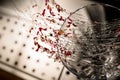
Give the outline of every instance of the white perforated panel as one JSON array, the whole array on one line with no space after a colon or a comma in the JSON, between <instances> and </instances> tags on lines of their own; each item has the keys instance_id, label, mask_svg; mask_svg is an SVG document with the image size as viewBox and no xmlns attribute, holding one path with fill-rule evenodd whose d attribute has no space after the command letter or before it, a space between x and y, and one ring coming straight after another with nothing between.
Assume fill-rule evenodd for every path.
<instances>
[{"instance_id":1,"label":"white perforated panel","mask_svg":"<svg viewBox=\"0 0 120 80\"><path fill-rule=\"evenodd\" d=\"M42 7L44 7L43 2L46 0L5 0L6 3L2 5L0 5L0 69L2 69L8 72L18 76L24 79L29 80L77 80L76 76L74 75L65 68L63 69L63 67L62 63L56 62L55 63L53 59L48 58L48 57L45 53L35 52L36 46L34 46L33 35L32 36L29 32L30 27L34 27L31 19L31 15L35 13L40 12ZM85 2L82 3L78 0L73 1L71 0L64 0L66 1L58 0L58 1L56 0L56 2L70 11L73 11L77 9L81 6L82 6L87 3ZM38 8L32 9L32 5L36 5L34 4L38 4ZM63 70L63 72L61 71Z\"/></svg>"},{"instance_id":2,"label":"white perforated panel","mask_svg":"<svg viewBox=\"0 0 120 80\"><path fill-rule=\"evenodd\" d=\"M29 9L29 7L30 5L35 3L34 0L30 0L30 2L29 3L25 1L27 3L26 6L22 4L23 5L23 9L22 9L19 7L20 5L15 6L16 3L15 2L11 2L10 7L8 6L1 6L0 9L0 69L2 69L20 77L27 80L43 80L41 79L48 80L58 80L59 77L62 69L63 67L62 63L54 62L54 60L53 59L49 59L47 55L43 53L42 54L35 51L36 47L34 46L33 37L29 32L30 27L32 27L33 26L31 20L30 21L29 16L26 15L27 13L20 12L23 10L24 11ZM78 78L71 73L65 69L64 69L62 74L60 80L75 80ZM30 11L26 11L28 12Z\"/></svg>"}]
</instances>

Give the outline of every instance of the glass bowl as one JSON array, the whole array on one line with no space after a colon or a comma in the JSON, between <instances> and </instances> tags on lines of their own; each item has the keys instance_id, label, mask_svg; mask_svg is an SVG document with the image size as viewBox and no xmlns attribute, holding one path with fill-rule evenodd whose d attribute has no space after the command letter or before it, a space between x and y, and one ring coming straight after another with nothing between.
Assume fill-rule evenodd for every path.
<instances>
[{"instance_id":1,"label":"glass bowl","mask_svg":"<svg viewBox=\"0 0 120 80\"><path fill-rule=\"evenodd\" d=\"M120 10L117 8L113 6L106 4L91 4L87 5L78 9L70 14L64 22L61 28L60 29L62 33L59 35L58 40L58 53L63 64L67 69L73 73L78 77L81 79L86 80L113 80L120 76L120 32Z\"/></svg>"}]
</instances>

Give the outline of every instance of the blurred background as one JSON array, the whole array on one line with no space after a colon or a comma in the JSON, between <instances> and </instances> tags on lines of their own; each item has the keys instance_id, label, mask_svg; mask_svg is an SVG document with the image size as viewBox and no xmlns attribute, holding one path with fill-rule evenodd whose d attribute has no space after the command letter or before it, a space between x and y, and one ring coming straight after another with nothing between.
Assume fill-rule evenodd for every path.
<instances>
[{"instance_id":1,"label":"blurred background","mask_svg":"<svg viewBox=\"0 0 120 80\"><path fill-rule=\"evenodd\" d=\"M54 60L53 59L49 59L47 55L46 57L46 54L41 54L35 51L36 47L34 46L33 37L29 32L30 27L34 26L33 25L31 21L31 15L37 12L38 10L38 12L44 7L43 4L44 0L0 0L0 80L40 80L77 80L76 76L75 76L66 69L63 70L63 66L62 64L58 62L54 62ZM73 3L68 4L68 0L64 1L58 0L58 3L64 7L70 9L69 6ZM34 11L31 6L37 3L39 7L39 8ZM77 9L74 9L79 7L78 6L78 5L74 8L70 10L73 11ZM77 2L81 3L80 1L76 0L75 3L76 4ZM62 70L64 72L61 74ZM72 0L70 1L74 2ZM65 6L66 3L68 6L67 5ZM60 76L60 79L59 78Z\"/></svg>"},{"instance_id":2,"label":"blurred background","mask_svg":"<svg viewBox=\"0 0 120 80\"><path fill-rule=\"evenodd\" d=\"M65 68L64 69L62 63L56 62L55 63L53 59L49 59L46 55L47 54L40 54L35 51L36 47L34 46L33 37L29 32L30 27L34 26L33 25L31 21L31 15L38 11L39 13L44 6L43 4L44 0L0 0L0 80L78 80L76 76L74 75ZM66 9L70 11L74 11L80 7L85 5L88 4L93 3L93 0L88 1L82 0L63 0L65 1L60 0L56 0L56 2ZM109 3L118 7L119 7L118 0L115 0L112 2L106 0L102 1L103 0L97 0L99 1L97 2ZM37 3L39 7L39 8L35 10L33 10L31 6Z\"/></svg>"}]
</instances>

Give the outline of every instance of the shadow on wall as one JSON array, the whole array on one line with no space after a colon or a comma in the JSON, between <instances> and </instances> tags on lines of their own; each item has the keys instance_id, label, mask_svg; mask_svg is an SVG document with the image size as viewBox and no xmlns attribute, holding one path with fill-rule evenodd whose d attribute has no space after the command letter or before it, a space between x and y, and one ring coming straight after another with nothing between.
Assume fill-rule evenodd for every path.
<instances>
[{"instance_id":1,"label":"shadow on wall","mask_svg":"<svg viewBox=\"0 0 120 80\"><path fill-rule=\"evenodd\" d=\"M15 2L19 4L16 4L19 6L20 5L25 1L23 0L0 0L0 6L9 7L14 6L12 5L14 1Z\"/></svg>"},{"instance_id":2,"label":"shadow on wall","mask_svg":"<svg viewBox=\"0 0 120 80\"><path fill-rule=\"evenodd\" d=\"M120 0L93 0L91 1L95 1L108 4L115 6L119 8L120 8Z\"/></svg>"},{"instance_id":3,"label":"shadow on wall","mask_svg":"<svg viewBox=\"0 0 120 80\"><path fill-rule=\"evenodd\" d=\"M24 80L20 78L7 72L0 69L0 80Z\"/></svg>"}]
</instances>

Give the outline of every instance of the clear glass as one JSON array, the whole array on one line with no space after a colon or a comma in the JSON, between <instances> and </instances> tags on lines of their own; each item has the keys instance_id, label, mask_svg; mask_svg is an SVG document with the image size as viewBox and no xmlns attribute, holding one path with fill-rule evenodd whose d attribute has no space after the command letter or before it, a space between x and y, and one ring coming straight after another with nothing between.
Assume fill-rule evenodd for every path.
<instances>
[{"instance_id":1,"label":"clear glass","mask_svg":"<svg viewBox=\"0 0 120 80\"><path fill-rule=\"evenodd\" d=\"M118 8L105 4L90 4L88 5L78 9L69 16L68 17L65 21L61 28L62 33L59 35L58 46L58 51L60 58L67 69L73 73L82 80L113 80L119 76L120 76L120 32L120 11Z\"/></svg>"}]
</instances>

